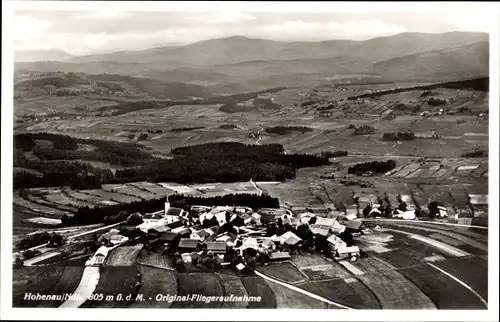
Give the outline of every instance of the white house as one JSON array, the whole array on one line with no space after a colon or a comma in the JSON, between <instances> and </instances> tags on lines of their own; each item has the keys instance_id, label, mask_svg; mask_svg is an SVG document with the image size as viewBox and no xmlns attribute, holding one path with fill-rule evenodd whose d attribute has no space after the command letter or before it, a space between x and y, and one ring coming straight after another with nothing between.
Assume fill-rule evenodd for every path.
<instances>
[{"instance_id":1,"label":"white house","mask_svg":"<svg viewBox=\"0 0 500 322\"><path fill-rule=\"evenodd\" d=\"M253 223L256 225L261 225L261 215L258 213L254 213L251 215Z\"/></svg>"},{"instance_id":2,"label":"white house","mask_svg":"<svg viewBox=\"0 0 500 322\"><path fill-rule=\"evenodd\" d=\"M166 221L166 224L172 223L178 221L182 216L184 212L184 210L180 208L172 207L171 208L169 201L165 202L164 217Z\"/></svg>"}]
</instances>

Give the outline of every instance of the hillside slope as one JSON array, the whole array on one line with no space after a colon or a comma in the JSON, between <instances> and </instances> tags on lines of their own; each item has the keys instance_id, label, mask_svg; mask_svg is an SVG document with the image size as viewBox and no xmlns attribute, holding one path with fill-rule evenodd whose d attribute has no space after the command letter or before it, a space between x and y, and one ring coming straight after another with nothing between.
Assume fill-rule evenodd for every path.
<instances>
[{"instance_id":1,"label":"hillside slope","mask_svg":"<svg viewBox=\"0 0 500 322\"><path fill-rule=\"evenodd\" d=\"M429 51L396 58L380 62L374 64L370 70L371 72L393 79L417 79L430 78L434 79L458 77L471 77L488 75L489 69L489 45L485 42L479 42L474 44L443 50Z\"/></svg>"}]
</instances>

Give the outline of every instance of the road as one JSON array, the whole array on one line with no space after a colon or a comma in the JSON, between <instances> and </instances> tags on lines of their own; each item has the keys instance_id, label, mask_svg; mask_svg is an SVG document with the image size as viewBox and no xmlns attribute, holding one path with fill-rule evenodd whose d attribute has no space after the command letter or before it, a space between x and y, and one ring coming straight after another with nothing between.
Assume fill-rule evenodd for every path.
<instances>
[{"instance_id":1,"label":"road","mask_svg":"<svg viewBox=\"0 0 500 322\"><path fill-rule=\"evenodd\" d=\"M261 138L260 134L264 129L261 125L260 128L257 133L258 137L258 139L256 141L256 145L260 145L260 141L262 137Z\"/></svg>"}]
</instances>

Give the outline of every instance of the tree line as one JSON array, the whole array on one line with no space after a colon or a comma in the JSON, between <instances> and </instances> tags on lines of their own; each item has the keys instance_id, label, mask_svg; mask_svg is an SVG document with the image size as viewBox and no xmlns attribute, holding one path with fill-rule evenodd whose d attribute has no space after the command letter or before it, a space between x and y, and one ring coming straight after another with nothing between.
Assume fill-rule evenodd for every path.
<instances>
[{"instance_id":1,"label":"tree line","mask_svg":"<svg viewBox=\"0 0 500 322\"><path fill-rule=\"evenodd\" d=\"M375 161L360 163L348 168L348 174L363 174L368 172L377 173L385 173L395 168L397 163L393 160L386 161Z\"/></svg>"},{"instance_id":2,"label":"tree line","mask_svg":"<svg viewBox=\"0 0 500 322\"><path fill-rule=\"evenodd\" d=\"M113 158L124 161L129 164L139 163L143 165L116 170L114 174L109 170L95 168L88 163L53 160L58 156L66 156L65 152L70 150L55 150L51 157L49 152L39 155L50 160L38 161L29 160L20 152L15 153L15 159L14 166L31 169L41 172L43 176L26 171L17 172L14 177L14 188L22 188L48 186L62 186L69 185L76 189L90 189L99 188L101 184L146 181L158 182L201 183L247 181L251 179L263 181L284 181L295 177L295 173L298 168L320 166L330 164L327 157L304 154L283 154L284 149L282 145L275 144L263 145L249 145L233 142L222 142L175 148L171 152L176 156L169 160L149 158L130 147L130 152L116 150L120 146L111 144L111 154L102 159L92 156L92 151L87 159L104 160L112 164L120 164L120 162L112 162ZM106 156L106 147L96 152ZM135 156L139 156L139 160L134 160ZM150 160L147 164L143 160Z\"/></svg>"}]
</instances>

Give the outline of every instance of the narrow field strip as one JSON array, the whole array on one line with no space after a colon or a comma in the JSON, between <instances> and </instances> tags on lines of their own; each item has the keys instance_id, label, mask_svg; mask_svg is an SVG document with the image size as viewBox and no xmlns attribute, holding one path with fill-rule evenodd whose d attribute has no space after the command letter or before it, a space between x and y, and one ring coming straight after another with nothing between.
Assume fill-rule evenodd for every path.
<instances>
[{"instance_id":1,"label":"narrow field strip","mask_svg":"<svg viewBox=\"0 0 500 322\"><path fill-rule=\"evenodd\" d=\"M434 268L453 279L454 280L466 288L470 291L487 307L488 307L488 304L486 300L478 293L471 287L464 282L454 276L442 269L430 263L427 264Z\"/></svg>"}]
</instances>

